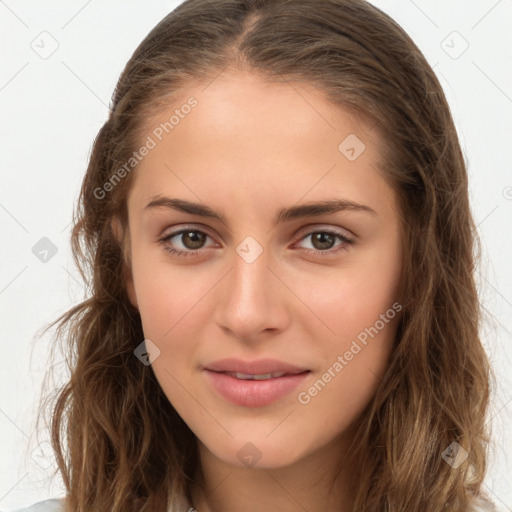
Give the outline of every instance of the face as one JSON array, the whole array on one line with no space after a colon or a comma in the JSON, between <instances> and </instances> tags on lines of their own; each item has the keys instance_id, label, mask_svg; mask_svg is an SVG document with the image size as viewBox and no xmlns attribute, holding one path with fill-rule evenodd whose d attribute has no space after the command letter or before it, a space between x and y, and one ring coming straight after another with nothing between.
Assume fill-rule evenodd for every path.
<instances>
[{"instance_id":1,"label":"face","mask_svg":"<svg viewBox=\"0 0 512 512\"><path fill-rule=\"evenodd\" d=\"M155 375L167 397L207 451L222 461L235 466L281 467L292 464L341 439L374 395L387 365L401 308L397 295L402 262L399 215L395 193L376 170L379 154L377 135L342 109L331 106L318 90L301 85L266 83L253 74L225 73L205 88L205 84L190 86L173 106L147 122L148 147L152 146L138 165L128 197L129 245L132 277L127 285L131 301L139 309Z\"/></svg>"}]
</instances>

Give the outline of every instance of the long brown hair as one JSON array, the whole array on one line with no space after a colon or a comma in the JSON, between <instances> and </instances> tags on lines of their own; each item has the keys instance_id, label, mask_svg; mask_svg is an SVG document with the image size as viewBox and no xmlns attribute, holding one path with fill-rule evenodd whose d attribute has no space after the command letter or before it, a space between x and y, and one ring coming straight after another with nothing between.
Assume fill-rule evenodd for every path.
<instances>
[{"instance_id":1,"label":"long brown hair","mask_svg":"<svg viewBox=\"0 0 512 512\"><path fill-rule=\"evenodd\" d=\"M194 82L212 80L228 66L256 73L264 79L313 84L334 104L369 121L384 143L378 170L398 193L402 227L404 258L401 286L403 313L388 369L373 400L363 414L356 444L360 463L354 512L385 512L466 511L473 495L477 495L485 475L490 368L478 334L482 317L473 273L481 251L469 204L466 166L449 108L439 81L416 45L391 18L364 0L186 0L151 31L127 63L114 92L109 117L96 137L75 214L72 242L74 258L87 284L89 298L59 318L58 335L62 338L71 378L50 406L52 442L68 496L66 512L125 512L133 509L155 512L177 509L197 466L196 438L165 397L151 369L134 357L134 350L144 338L140 317L128 300L124 282L130 261L122 243L117 243L111 221L118 218L124 228L127 222L126 197L136 168L106 190L105 185L143 142L145 123L151 114L171 103L174 93ZM448 446L462 447L469 456L457 469L445 461Z\"/></svg>"}]
</instances>

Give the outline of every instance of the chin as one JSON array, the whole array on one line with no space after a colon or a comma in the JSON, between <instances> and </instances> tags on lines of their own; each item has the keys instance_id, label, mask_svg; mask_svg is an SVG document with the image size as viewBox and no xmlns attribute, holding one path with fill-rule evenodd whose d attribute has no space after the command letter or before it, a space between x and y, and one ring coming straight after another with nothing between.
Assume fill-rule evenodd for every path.
<instances>
[{"instance_id":1,"label":"chin","mask_svg":"<svg viewBox=\"0 0 512 512\"><path fill-rule=\"evenodd\" d=\"M239 468L256 469L273 469L282 468L293 464L306 455L305 447L303 443L292 442L288 445L280 438L276 437L254 436L241 435L240 437L226 439L224 443L214 442L207 444L203 442L203 446L209 451L218 459L229 465ZM294 436L287 436L289 440L298 439ZM300 445L301 450L297 451L298 445Z\"/></svg>"}]
</instances>

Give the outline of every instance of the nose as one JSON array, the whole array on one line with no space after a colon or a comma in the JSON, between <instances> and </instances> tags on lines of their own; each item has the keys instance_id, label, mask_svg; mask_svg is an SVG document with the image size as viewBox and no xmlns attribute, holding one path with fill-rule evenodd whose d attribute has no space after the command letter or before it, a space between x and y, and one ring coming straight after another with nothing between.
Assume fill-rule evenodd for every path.
<instances>
[{"instance_id":1,"label":"nose","mask_svg":"<svg viewBox=\"0 0 512 512\"><path fill-rule=\"evenodd\" d=\"M241 341L248 342L254 342L266 337L271 333L276 333L286 328L289 322L289 310L288 303L291 299L291 294L282 280L278 276L277 266L268 251L264 249L262 253L252 261L235 253L233 259L233 267L223 280L221 285L217 291L216 321L222 330Z\"/></svg>"}]
</instances>

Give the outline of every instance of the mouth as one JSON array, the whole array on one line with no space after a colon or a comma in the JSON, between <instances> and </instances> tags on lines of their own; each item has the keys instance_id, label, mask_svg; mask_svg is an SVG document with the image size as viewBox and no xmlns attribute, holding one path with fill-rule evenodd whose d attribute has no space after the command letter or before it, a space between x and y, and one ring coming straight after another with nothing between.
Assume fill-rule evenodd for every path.
<instances>
[{"instance_id":1,"label":"mouth","mask_svg":"<svg viewBox=\"0 0 512 512\"><path fill-rule=\"evenodd\" d=\"M292 375L285 372L274 372L262 374L248 374L236 372L220 372L235 378L243 380L265 380L282 377L286 375Z\"/></svg>"},{"instance_id":2,"label":"mouth","mask_svg":"<svg viewBox=\"0 0 512 512\"><path fill-rule=\"evenodd\" d=\"M265 360L246 362L239 360L230 359L216 362L206 366L203 370L208 383L218 395L232 403L245 407L263 407L284 398L302 383L311 370L298 367L276 360Z\"/></svg>"}]
</instances>

